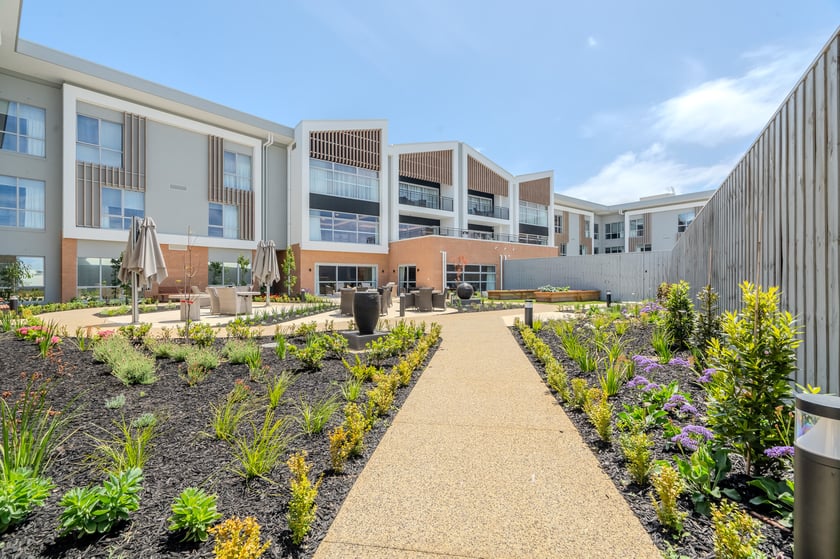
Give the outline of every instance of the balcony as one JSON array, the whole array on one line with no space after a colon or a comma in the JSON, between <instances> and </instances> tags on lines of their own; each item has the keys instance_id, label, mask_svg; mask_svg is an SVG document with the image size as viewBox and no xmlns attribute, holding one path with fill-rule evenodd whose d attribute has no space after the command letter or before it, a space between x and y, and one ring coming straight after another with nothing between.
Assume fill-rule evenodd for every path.
<instances>
[{"instance_id":1,"label":"balcony","mask_svg":"<svg viewBox=\"0 0 840 559\"><path fill-rule=\"evenodd\" d=\"M539 235L526 234L512 235L464 229L434 226L418 226L401 228L399 235L399 239L408 239L436 235L448 237L467 239L482 240L548 246L548 237Z\"/></svg>"},{"instance_id":2,"label":"balcony","mask_svg":"<svg viewBox=\"0 0 840 559\"><path fill-rule=\"evenodd\" d=\"M471 205L468 206L468 214L483 217L490 217L498 219L507 220L509 219L509 208L499 206L489 207L478 205Z\"/></svg>"},{"instance_id":3,"label":"balcony","mask_svg":"<svg viewBox=\"0 0 840 559\"><path fill-rule=\"evenodd\" d=\"M450 197L440 196L438 189L400 183L399 196L399 204L448 211L453 211L454 207L454 199Z\"/></svg>"},{"instance_id":4,"label":"balcony","mask_svg":"<svg viewBox=\"0 0 840 559\"><path fill-rule=\"evenodd\" d=\"M314 193L351 199L377 202L379 198L379 179L372 176L360 175L312 166L310 170L310 192Z\"/></svg>"}]
</instances>

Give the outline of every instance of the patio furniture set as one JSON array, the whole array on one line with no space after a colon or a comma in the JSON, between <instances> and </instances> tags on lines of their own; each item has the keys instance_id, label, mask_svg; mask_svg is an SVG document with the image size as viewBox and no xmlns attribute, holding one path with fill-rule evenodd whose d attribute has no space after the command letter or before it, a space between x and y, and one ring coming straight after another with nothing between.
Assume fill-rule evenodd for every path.
<instances>
[{"instance_id":1,"label":"patio furniture set","mask_svg":"<svg viewBox=\"0 0 840 559\"><path fill-rule=\"evenodd\" d=\"M427 312L437 309L445 309L445 294L430 287L422 287L405 294L405 300L406 308L411 308L418 311ZM353 304L355 293L359 291L368 291L368 288L341 288L340 293L340 314L345 315L353 315ZM383 287L376 289L381 296L380 305L380 315L386 315L393 302L393 291L395 286L392 282Z\"/></svg>"},{"instance_id":2,"label":"patio furniture set","mask_svg":"<svg viewBox=\"0 0 840 559\"><path fill-rule=\"evenodd\" d=\"M179 300L181 304L181 320L201 320L200 308L209 308L209 315L228 315L251 314L252 308L253 296L261 294L256 291L252 291L247 287L208 287L204 293L196 286L191 286L191 294L174 294L167 296L172 300Z\"/></svg>"}]
</instances>

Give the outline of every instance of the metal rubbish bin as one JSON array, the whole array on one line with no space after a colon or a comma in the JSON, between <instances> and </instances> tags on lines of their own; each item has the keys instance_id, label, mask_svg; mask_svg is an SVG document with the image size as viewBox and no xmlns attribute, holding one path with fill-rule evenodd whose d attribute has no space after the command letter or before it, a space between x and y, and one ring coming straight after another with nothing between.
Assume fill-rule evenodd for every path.
<instances>
[{"instance_id":1,"label":"metal rubbish bin","mask_svg":"<svg viewBox=\"0 0 840 559\"><path fill-rule=\"evenodd\" d=\"M18 296L12 295L9 299L8 303L9 311L16 314L18 312L20 304Z\"/></svg>"},{"instance_id":2,"label":"metal rubbish bin","mask_svg":"<svg viewBox=\"0 0 840 559\"><path fill-rule=\"evenodd\" d=\"M814 559L835 559L840 557L840 460L840 397L817 394L798 394L796 398L794 471L795 491L794 524L794 547L797 558Z\"/></svg>"}]
</instances>

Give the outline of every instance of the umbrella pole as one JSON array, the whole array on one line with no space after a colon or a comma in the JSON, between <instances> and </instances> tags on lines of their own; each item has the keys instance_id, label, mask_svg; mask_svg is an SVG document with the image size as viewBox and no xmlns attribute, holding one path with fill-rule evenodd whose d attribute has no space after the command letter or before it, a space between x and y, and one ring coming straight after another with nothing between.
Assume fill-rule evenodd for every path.
<instances>
[{"instance_id":1,"label":"umbrella pole","mask_svg":"<svg viewBox=\"0 0 840 559\"><path fill-rule=\"evenodd\" d=\"M139 311L138 307L137 286L137 274L132 272L132 324L139 324Z\"/></svg>"}]
</instances>

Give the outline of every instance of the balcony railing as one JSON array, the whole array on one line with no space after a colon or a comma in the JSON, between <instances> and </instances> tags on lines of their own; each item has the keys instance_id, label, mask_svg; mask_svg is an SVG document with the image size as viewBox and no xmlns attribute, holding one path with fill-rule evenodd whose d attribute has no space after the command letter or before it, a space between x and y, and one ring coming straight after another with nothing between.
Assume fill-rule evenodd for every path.
<instances>
[{"instance_id":1,"label":"balcony railing","mask_svg":"<svg viewBox=\"0 0 840 559\"><path fill-rule=\"evenodd\" d=\"M544 245L548 245L548 237L539 235L527 234L512 235L464 229L434 226L420 226L400 231L399 238L404 239L435 235L458 238L518 243L525 244Z\"/></svg>"},{"instance_id":2,"label":"balcony railing","mask_svg":"<svg viewBox=\"0 0 840 559\"><path fill-rule=\"evenodd\" d=\"M412 185L410 188L404 187L402 182L399 191L399 203L405 205L450 211L454 210L454 199L450 197L441 196L436 189L426 189Z\"/></svg>"},{"instance_id":3,"label":"balcony railing","mask_svg":"<svg viewBox=\"0 0 840 559\"><path fill-rule=\"evenodd\" d=\"M475 205L468 205L468 214L485 217L492 217L497 219L508 220L509 218L509 208L500 206L490 207Z\"/></svg>"}]
</instances>

